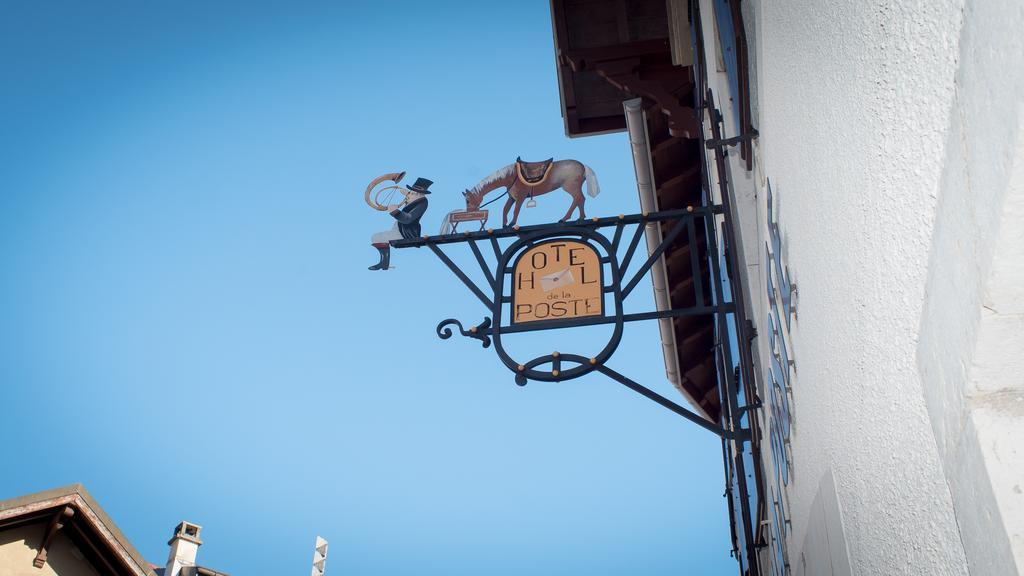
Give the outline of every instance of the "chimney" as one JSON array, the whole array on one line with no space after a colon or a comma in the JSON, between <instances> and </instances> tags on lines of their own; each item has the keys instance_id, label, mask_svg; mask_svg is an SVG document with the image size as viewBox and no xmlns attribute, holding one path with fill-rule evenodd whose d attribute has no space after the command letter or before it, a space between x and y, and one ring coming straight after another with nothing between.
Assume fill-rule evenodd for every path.
<instances>
[{"instance_id":1,"label":"chimney","mask_svg":"<svg viewBox=\"0 0 1024 576\"><path fill-rule=\"evenodd\" d=\"M170 551L164 576L189 576L194 573L198 549L202 542L199 538L201 527L191 523L182 521L176 528L173 536L169 541Z\"/></svg>"}]
</instances>

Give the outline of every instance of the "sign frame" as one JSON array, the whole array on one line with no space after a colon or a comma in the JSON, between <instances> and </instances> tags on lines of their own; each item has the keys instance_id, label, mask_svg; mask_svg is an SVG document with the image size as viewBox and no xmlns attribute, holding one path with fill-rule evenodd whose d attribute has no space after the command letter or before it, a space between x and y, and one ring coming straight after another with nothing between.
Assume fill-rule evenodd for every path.
<instances>
[{"instance_id":1,"label":"sign frame","mask_svg":"<svg viewBox=\"0 0 1024 576\"><path fill-rule=\"evenodd\" d=\"M750 428L723 427L610 368L607 363L620 344L625 323L698 315L713 315L723 322L737 311L737 302L727 295L718 259L711 257L707 261L711 292L710 304L626 314L623 302L682 233L687 232L692 243L698 234L706 234L710 253L715 254L715 219L723 216L721 204L647 213L527 226L448 234L390 241L393 248L429 248L462 282L490 312L480 323L466 329L458 319L448 318L437 324L436 333L443 340L455 335L454 327L463 336L480 341L484 349L494 343L497 356L515 375L515 383L524 387L529 381L560 382L599 372L726 440L745 441L751 438ZM579 317L566 320L543 320L503 325L504 310L513 298L503 291L514 268L510 263L523 251L536 244L557 239L575 239L600 248L601 264L609 266L609 274L602 277L603 290L612 297L613 313L609 314L606 301L603 315ZM507 334L598 325L613 324L612 336L602 350L592 355L556 351L523 361L515 360L505 349L501 338ZM444 252L442 245L468 245L486 280L484 290ZM661 242L633 272L629 269L646 228L651 225L670 224L667 231L663 225ZM496 264L491 266L481 249L480 243L490 244ZM701 275L701 265L695 256L690 259L695 275ZM626 249L620 258L627 228L634 228ZM731 372L726 370L726 388L734 389ZM615 228L611 237L598 231L604 228ZM515 239L503 247L500 240ZM605 277L611 282L603 286Z\"/></svg>"},{"instance_id":2,"label":"sign frame","mask_svg":"<svg viewBox=\"0 0 1024 576\"><path fill-rule=\"evenodd\" d=\"M620 268L615 249L605 236L589 228L556 226L524 235L505 249L498 261L491 320L491 334L496 352L503 363L516 374L516 384L523 385L529 380L553 382L577 378L593 371L613 354L621 341L624 319ZM509 265L533 247L560 240L576 240L589 245L597 252L602 269L601 278L602 296L611 295L612 315L608 314L607 302L602 304L603 315L579 317L565 320L540 320L524 323L511 323L511 317L514 313L514 297L504 295L505 279L514 280L515 265ZM513 358L503 346L502 334L593 325L614 322L613 331L606 345L598 352L592 355L558 352L522 361ZM502 326L506 303L511 324ZM605 285L603 268L609 266L609 285ZM551 363L551 370L542 370L537 367ZM564 364L576 364L566 370Z\"/></svg>"}]
</instances>

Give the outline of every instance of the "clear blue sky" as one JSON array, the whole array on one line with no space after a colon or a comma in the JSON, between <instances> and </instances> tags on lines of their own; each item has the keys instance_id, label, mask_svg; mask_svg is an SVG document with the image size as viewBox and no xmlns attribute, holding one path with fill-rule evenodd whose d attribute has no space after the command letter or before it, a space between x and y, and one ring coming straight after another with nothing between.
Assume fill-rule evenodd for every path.
<instances>
[{"instance_id":1,"label":"clear blue sky","mask_svg":"<svg viewBox=\"0 0 1024 576\"><path fill-rule=\"evenodd\" d=\"M485 311L427 251L396 251L393 272L367 272L375 257L367 237L391 222L362 203L363 186L380 173L401 170L436 180L425 227L435 231L442 213L461 204L460 190L515 158L576 158L595 168L604 192L587 205L592 216L637 211L635 184L625 134L570 140L563 136L547 3L347 3L7 1L0 12L0 433L4 439L0 499L74 482L84 483L148 560L163 564L172 527L185 519L204 526L200 563L238 575L307 574L317 533L331 541L328 574L391 575L416 574L732 574L720 447L715 437L601 376L519 388L492 352L466 339L438 340L433 327L446 316L478 321ZM681 401L664 379L656 325L630 325L613 367ZM569 199L559 191L522 216L528 224L562 214ZM650 306L650 289L642 285L634 308Z\"/></svg>"}]
</instances>

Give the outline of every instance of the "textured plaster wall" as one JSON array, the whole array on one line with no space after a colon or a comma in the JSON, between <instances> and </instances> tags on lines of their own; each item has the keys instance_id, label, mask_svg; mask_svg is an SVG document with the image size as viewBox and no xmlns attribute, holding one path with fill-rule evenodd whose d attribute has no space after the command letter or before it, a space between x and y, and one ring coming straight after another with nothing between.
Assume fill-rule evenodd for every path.
<instances>
[{"instance_id":1,"label":"textured plaster wall","mask_svg":"<svg viewBox=\"0 0 1024 576\"><path fill-rule=\"evenodd\" d=\"M963 11L963 2L795 1L757 3L759 150L763 170L778 195L785 256L799 290L798 317L791 330L797 371L793 388L794 426L791 448L795 465L789 491L791 519L790 562L797 562L807 537L815 499L824 478L832 473L853 574L968 574L968 567L951 493L936 440L918 362L918 350L933 243L934 225L949 143L950 113L954 106Z\"/></svg>"},{"instance_id":2,"label":"textured plaster wall","mask_svg":"<svg viewBox=\"0 0 1024 576\"><path fill-rule=\"evenodd\" d=\"M68 539L58 532L48 549L48 562L41 568L34 568L33 563L46 525L35 524L24 527L0 532L0 575L7 576L97 576L97 574Z\"/></svg>"}]
</instances>

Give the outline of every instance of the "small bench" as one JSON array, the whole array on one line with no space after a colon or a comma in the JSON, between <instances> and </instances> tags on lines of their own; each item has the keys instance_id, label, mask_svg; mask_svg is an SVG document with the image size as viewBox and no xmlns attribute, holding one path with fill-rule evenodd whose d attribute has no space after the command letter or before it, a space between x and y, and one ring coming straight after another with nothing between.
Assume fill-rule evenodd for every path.
<instances>
[{"instance_id":1,"label":"small bench","mask_svg":"<svg viewBox=\"0 0 1024 576\"><path fill-rule=\"evenodd\" d=\"M455 211L449 214L449 220L451 224L451 232L455 233L458 224L462 222L477 221L481 224L479 230L483 230L488 218L488 210L479 210L477 211Z\"/></svg>"}]
</instances>

